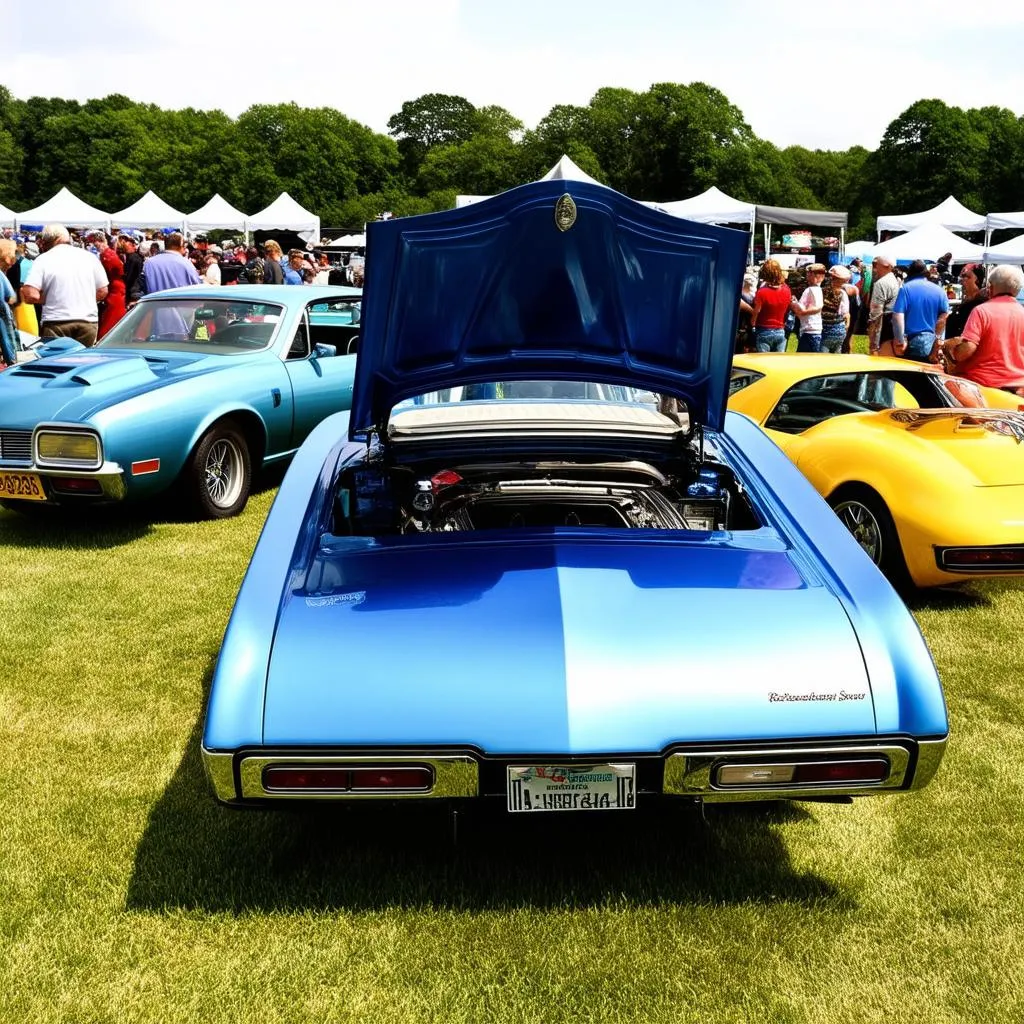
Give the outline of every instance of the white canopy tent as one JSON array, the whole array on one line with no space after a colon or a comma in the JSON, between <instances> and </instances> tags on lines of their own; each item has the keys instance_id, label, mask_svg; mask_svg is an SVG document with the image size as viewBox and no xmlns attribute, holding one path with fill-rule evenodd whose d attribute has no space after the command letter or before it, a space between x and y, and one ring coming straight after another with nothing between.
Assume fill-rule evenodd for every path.
<instances>
[{"instance_id":1,"label":"white canopy tent","mask_svg":"<svg viewBox=\"0 0 1024 1024\"><path fill-rule=\"evenodd\" d=\"M733 199L714 185L704 192L688 199L659 203L657 207L671 214L696 222L716 224L746 224L753 233L756 210L756 205Z\"/></svg>"},{"instance_id":2,"label":"white canopy tent","mask_svg":"<svg viewBox=\"0 0 1024 1024\"><path fill-rule=\"evenodd\" d=\"M246 217L243 213L235 208L217 193L208 202L185 218L185 230L191 234L209 230L230 229L244 230Z\"/></svg>"},{"instance_id":3,"label":"white canopy tent","mask_svg":"<svg viewBox=\"0 0 1024 1024\"><path fill-rule=\"evenodd\" d=\"M954 262L981 262L984 256L984 248L968 241L943 226L933 223L924 224L875 246L872 253L872 257L886 256L896 261L911 261L917 259L933 261L946 252L950 252Z\"/></svg>"},{"instance_id":4,"label":"white canopy tent","mask_svg":"<svg viewBox=\"0 0 1024 1024\"><path fill-rule=\"evenodd\" d=\"M357 234L346 234L327 243L328 247L347 248L364 248L366 245L366 236L364 232Z\"/></svg>"},{"instance_id":5,"label":"white canopy tent","mask_svg":"<svg viewBox=\"0 0 1024 1024\"><path fill-rule=\"evenodd\" d=\"M984 231L986 227L986 217L972 212L951 195L933 209L913 214L880 216L875 220L879 240L883 231L908 231L923 225L939 225L951 231Z\"/></svg>"},{"instance_id":6,"label":"white canopy tent","mask_svg":"<svg viewBox=\"0 0 1024 1024\"><path fill-rule=\"evenodd\" d=\"M988 263L995 263L1024 264L1024 232L998 245L985 248L984 261Z\"/></svg>"},{"instance_id":7,"label":"white canopy tent","mask_svg":"<svg viewBox=\"0 0 1024 1024\"><path fill-rule=\"evenodd\" d=\"M320 219L305 209L286 192L282 192L268 207L245 219L245 229L247 233L255 231L289 230L298 234L308 242L317 243L320 239Z\"/></svg>"},{"instance_id":8,"label":"white canopy tent","mask_svg":"<svg viewBox=\"0 0 1024 1024\"><path fill-rule=\"evenodd\" d=\"M986 227L989 234L994 230L1001 229L1024 228L1024 211L1014 212L991 213L986 216Z\"/></svg>"},{"instance_id":9,"label":"white canopy tent","mask_svg":"<svg viewBox=\"0 0 1024 1024\"><path fill-rule=\"evenodd\" d=\"M53 223L58 223L68 227L82 228L99 227L109 231L110 227L110 218L108 214L90 205L77 197L65 187L47 201L34 209L15 214L16 228L24 225L35 226L43 226Z\"/></svg>"},{"instance_id":10,"label":"white canopy tent","mask_svg":"<svg viewBox=\"0 0 1024 1024\"><path fill-rule=\"evenodd\" d=\"M110 215L111 224L120 227L153 228L175 228L183 231L186 217L184 213L176 210L150 190L134 203L122 210Z\"/></svg>"},{"instance_id":11,"label":"white canopy tent","mask_svg":"<svg viewBox=\"0 0 1024 1024\"><path fill-rule=\"evenodd\" d=\"M650 205L672 215L697 222L723 225L734 224L745 224L750 234L750 250L749 261L753 263L753 247L756 206L732 198L715 186L711 186L701 194L685 199Z\"/></svg>"},{"instance_id":12,"label":"white canopy tent","mask_svg":"<svg viewBox=\"0 0 1024 1024\"><path fill-rule=\"evenodd\" d=\"M567 156L563 154L553 167L544 174L540 180L565 180L582 181L597 185L603 184L585 172ZM491 198L491 195L465 195L456 195L455 208L461 208Z\"/></svg>"},{"instance_id":13,"label":"white canopy tent","mask_svg":"<svg viewBox=\"0 0 1024 1024\"><path fill-rule=\"evenodd\" d=\"M15 227L16 216L16 212L0 203L0 227L11 228Z\"/></svg>"},{"instance_id":14,"label":"white canopy tent","mask_svg":"<svg viewBox=\"0 0 1024 1024\"><path fill-rule=\"evenodd\" d=\"M848 262L854 258L867 259L872 256L876 243L872 243L867 240L855 240L845 244L844 251L844 261Z\"/></svg>"},{"instance_id":15,"label":"white canopy tent","mask_svg":"<svg viewBox=\"0 0 1024 1024\"><path fill-rule=\"evenodd\" d=\"M552 168L542 176L541 180L569 180L586 182L597 185L603 184L585 172L573 161L568 156L563 154Z\"/></svg>"}]
</instances>

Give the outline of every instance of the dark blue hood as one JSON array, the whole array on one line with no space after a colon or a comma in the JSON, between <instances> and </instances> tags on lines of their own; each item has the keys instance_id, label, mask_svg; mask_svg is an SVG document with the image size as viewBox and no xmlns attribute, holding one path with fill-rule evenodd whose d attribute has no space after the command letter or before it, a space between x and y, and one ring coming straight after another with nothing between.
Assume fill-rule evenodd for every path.
<instances>
[{"instance_id":1,"label":"dark blue hood","mask_svg":"<svg viewBox=\"0 0 1024 1024\"><path fill-rule=\"evenodd\" d=\"M645 206L601 185L552 179L525 185L463 209L371 224L368 228L367 275L351 419L352 435L383 427L394 404L405 398L458 384L535 378L580 380L631 385L683 398L693 420L718 430L724 419L740 287L747 254L747 236L743 232L688 222Z\"/></svg>"}]
</instances>

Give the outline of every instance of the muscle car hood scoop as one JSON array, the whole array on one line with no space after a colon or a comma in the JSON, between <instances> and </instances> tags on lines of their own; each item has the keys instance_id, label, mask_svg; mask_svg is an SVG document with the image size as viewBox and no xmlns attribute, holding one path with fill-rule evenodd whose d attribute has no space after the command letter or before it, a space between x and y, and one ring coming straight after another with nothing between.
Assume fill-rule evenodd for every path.
<instances>
[{"instance_id":1,"label":"muscle car hood scoop","mask_svg":"<svg viewBox=\"0 0 1024 1024\"><path fill-rule=\"evenodd\" d=\"M155 376L150 366L142 356L135 354L106 355L82 350L23 364L11 371L11 378L18 379L52 381L58 385L91 386L117 381L120 386L129 387L134 383L144 383L153 381Z\"/></svg>"},{"instance_id":2,"label":"muscle car hood scoop","mask_svg":"<svg viewBox=\"0 0 1024 1024\"><path fill-rule=\"evenodd\" d=\"M403 399L456 385L515 380L569 380L628 385L676 396L685 401L691 420L718 429L723 422L733 348L738 293L747 254L746 233L686 221L637 203L611 189L586 182L550 180L525 185L463 209L369 224L363 319L350 420L352 436L383 430L392 408Z\"/></svg>"}]
</instances>

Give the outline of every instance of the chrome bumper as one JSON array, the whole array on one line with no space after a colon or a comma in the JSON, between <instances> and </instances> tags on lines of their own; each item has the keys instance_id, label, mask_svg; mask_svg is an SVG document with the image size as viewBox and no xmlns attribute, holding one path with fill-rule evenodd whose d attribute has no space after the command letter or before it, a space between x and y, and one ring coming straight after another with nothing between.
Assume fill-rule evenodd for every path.
<instances>
[{"instance_id":1,"label":"chrome bumper","mask_svg":"<svg viewBox=\"0 0 1024 1024\"><path fill-rule=\"evenodd\" d=\"M806 745L786 747L751 747L714 750L703 749L677 750L666 758L664 784L665 794L691 797L706 802L721 802L783 800L866 795L875 792L916 790L925 786L935 774L944 753L947 738L909 742L906 746L890 742L849 745ZM864 756L885 758L889 764L889 775L881 782L856 783L837 786L819 785L720 786L715 782L720 766L747 762L785 762L790 759L805 761L813 759L830 760Z\"/></svg>"},{"instance_id":2,"label":"chrome bumper","mask_svg":"<svg viewBox=\"0 0 1024 1024\"><path fill-rule=\"evenodd\" d=\"M86 470L72 468L40 467L35 464L0 462L0 470L23 473L30 473L47 480L54 478L66 479L70 478L96 480L102 490L97 494L67 492L47 493L47 503L58 503L65 500L104 501L116 502L124 499L127 493L124 470L118 463L104 462L99 468Z\"/></svg>"},{"instance_id":3,"label":"chrome bumper","mask_svg":"<svg viewBox=\"0 0 1024 1024\"><path fill-rule=\"evenodd\" d=\"M309 800L352 801L410 799L448 799L474 797L479 794L479 770L477 762L467 755L392 755L385 752L377 755L241 755L238 765L238 787L234 771L235 755L231 753L211 752L202 747L201 754L207 777L218 800L229 803L245 800ZM392 791L370 792L281 792L265 788L263 781L264 768L277 765L347 765L352 767L378 765L384 762L391 765L422 765L431 767L435 780L429 792L404 792Z\"/></svg>"}]
</instances>

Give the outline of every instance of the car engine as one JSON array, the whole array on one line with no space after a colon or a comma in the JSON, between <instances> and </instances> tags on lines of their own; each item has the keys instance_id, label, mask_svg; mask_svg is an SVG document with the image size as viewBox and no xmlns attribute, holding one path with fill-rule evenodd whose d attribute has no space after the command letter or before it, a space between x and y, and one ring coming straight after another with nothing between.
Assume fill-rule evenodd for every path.
<instances>
[{"instance_id":1,"label":"car engine","mask_svg":"<svg viewBox=\"0 0 1024 1024\"><path fill-rule=\"evenodd\" d=\"M682 473L640 461L572 461L554 460L490 463L484 462L425 468L361 466L344 476L336 498L334 534L378 535L532 528L579 527L707 531L753 529L760 525L740 483L726 466L709 463Z\"/></svg>"}]
</instances>

